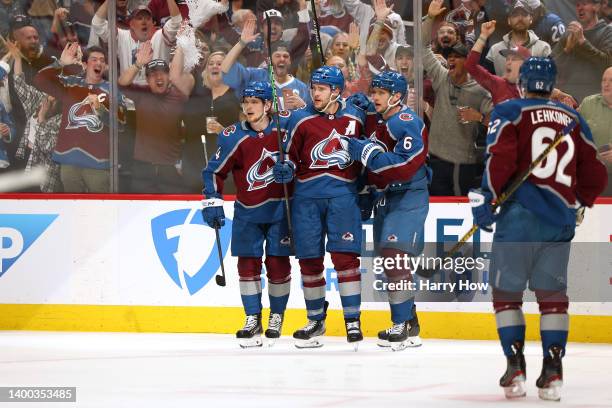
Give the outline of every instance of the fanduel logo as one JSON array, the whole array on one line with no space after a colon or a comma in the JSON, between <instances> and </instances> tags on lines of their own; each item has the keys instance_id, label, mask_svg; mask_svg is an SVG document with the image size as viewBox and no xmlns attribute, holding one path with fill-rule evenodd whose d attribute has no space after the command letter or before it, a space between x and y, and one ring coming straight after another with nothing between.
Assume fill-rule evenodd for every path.
<instances>
[{"instance_id":1,"label":"fanduel logo","mask_svg":"<svg viewBox=\"0 0 612 408\"><path fill-rule=\"evenodd\" d=\"M7 271L43 233L58 216L58 214L0 214L0 277Z\"/></svg>"},{"instance_id":2,"label":"fanduel logo","mask_svg":"<svg viewBox=\"0 0 612 408\"><path fill-rule=\"evenodd\" d=\"M152 237L157 254L166 272L178 287L188 291L191 296L204 287L220 268L214 230L205 224L198 208L176 210L162 214L151 220ZM227 254L231 236L231 220L226 218L225 225L220 231L220 236L223 255Z\"/></svg>"}]
</instances>

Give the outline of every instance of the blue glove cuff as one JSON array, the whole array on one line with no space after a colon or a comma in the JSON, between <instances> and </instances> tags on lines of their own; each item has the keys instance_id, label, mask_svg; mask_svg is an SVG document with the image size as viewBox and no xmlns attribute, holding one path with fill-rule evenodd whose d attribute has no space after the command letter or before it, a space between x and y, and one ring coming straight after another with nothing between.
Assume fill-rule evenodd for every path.
<instances>
[{"instance_id":1,"label":"blue glove cuff","mask_svg":"<svg viewBox=\"0 0 612 408\"><path fill-rule=\"evenodd\" d=\"M361 153L361 157L360 160L363 165L367 167L368 161L374 154L374 156L379 153L384 153L384 151L382 147L375 143L369 143L364 146L364 147Z\"/></svg>"}]
</instances>

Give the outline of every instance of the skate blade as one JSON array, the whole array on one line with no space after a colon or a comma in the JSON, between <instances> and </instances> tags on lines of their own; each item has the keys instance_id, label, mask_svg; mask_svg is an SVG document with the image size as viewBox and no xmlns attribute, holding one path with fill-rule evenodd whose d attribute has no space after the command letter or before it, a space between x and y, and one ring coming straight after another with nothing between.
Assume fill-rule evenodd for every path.
<instances>
[{"instance_id":1,"label":"skate blade","mask_svg":"<svg viewBox=\"0 0 612 408\"><path fill-rule=\"evenodd\" d=\"M377 345L380 347L386 348L391 347L391 345L389 341L387 340L378 339L377 341Z\"/></svg>"},{"instance_id":2,"label":"skate blade","mask_svg":"<svg viewBox=\"0 0 612 408\"><path fill-rule=\"evenodd\" d=\"M419 335L416 336L408 337L407 346L410 347L418 347L422 346L422 341Z\"/></svg>"},{"instance_id":3,"label":"skate blade","mask_svg":"<svg viewBox=\"0 0 612 408\"><path fill-rule=\"evenodd\" d=\"M405 341L397 342L390 342L390 346L393 352L394 351L395 352L404 350L405 349L408 347L409 340L403 340Z\"/></svg>"},{"instance_id":4,"label":"skate blade","mask_svg":"<svg viewBox=\"0 0 612 408\"><path fill-rule=\"evenodd\" d=\"M544 388L538 388L538 394L539 398L543 400L554 401L560 401L561 398L560 391L562 384L562 380L555 380L550 383L548 387Z\"/></svg>"},{"instance_id":5,"label":"skate blade","mask_svg":"<svg viewBox=\"0 0 612 408\"><path fill-rule=\"evenodd\" d=\"M319 337L315 337L308 340L305 340L297 339L295 343L295 347L299 349L314 348L319 348L323 346L324 345L320 338Z\"/></svg>"},{"instance_id":6,"label":"skate blade","mask_svg":"<svg viewBox=\"0 0 612 408\"><path fill-rule=\"evenodd\" d=\"M240 347L244 349L248 348L261 347L263 344L261 337L252 337L254 338L246 339L239 339L239 343Z\"/></svg>"},{"instance_id":7,"label":"skate blade","mask_svg":"<svg viewBox=\"0 0 612 408\"><path fill-rule=\"evenodd\" d=\"M359 348L359 343L360 345L361 341L354 341L356 342L352 342L348 344L352 345L354 353L355 352L357 352Z\"/></svg>"},{"instance_id":8,"label":"skate blade","mask_svg":"<svg viewBox=\"0 0 612 408\"><path fill-rule=\"evenodd\" d=\"M277 338L268 338L267 341L267 347L271 348L274 347L274 346L276 342Z\"/></svg>"},{"instance_id":9,"label":"skate blade","mask_svg":"<svg viewBox=\"0 0 612 408\"><path fill-rule=\"evenodd\" d=\"M524 397L526 396L525 383L525 376L520 376L515 378L510 386L504 387L504 394L507 399L511 399Z\"/></svg>"}]
</instances>

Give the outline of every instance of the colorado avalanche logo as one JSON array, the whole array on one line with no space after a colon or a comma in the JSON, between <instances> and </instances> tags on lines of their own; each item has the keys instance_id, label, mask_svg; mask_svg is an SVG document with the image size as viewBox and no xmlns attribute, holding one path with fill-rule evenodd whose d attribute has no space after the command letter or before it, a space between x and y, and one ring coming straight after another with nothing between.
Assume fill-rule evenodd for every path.
<instances>
[{"instance_id":1,"label":"colorado avalanche logo","mask_svg":"<svg viewBox=\"0 0 612 408\"><path fill-rule=\"evenodd\" d=\"M249 184L248 191L258 190L264 188L271 183L274 182L273 167L279 156L279 152L275 151L271 152L264 148L258 161L251 166L248 171L246 177Z\"/></svg>"},{"instance_id":2,"label":"colorado avalanche logo","mask_svg":"<svg viewBox=\"0 0 612 408\"><path fill-rule=\"evenodd\" d=\"M281 110L279 113L279 116L283 118L287 118L290 117L291 114L290 111L285 110Z\"/></svg>"},{"instance_id":3,"label":"colorado avalanche logo","mask_svg":"<svg viewBox=\"0 0 612 408\"><path fill-rule=\"evenodd\" d=\"M312 163L310 166L311 169L322 168L329 168L333 166L337 166L341 169L344 169L348 167L353 163L347 150L348 143L345 137L340 134L334 129L330 135L325 139L322 140L314 146L311 152L311 159Z\"/></svg>"},{"instance_id":4,"label":"colorado avalanche logo","mask_svg":"<svg viewBox=\"0 0 612 408\"><path fill-rule=\"evenodd\" d=\"M377 144L383 148L385 152L388 152L389 150L387 145L381 140L377 138L376 133L377 132L372 132L372 133L369 138L371 141Z\"/></svg>"},{"instance_id":5,"label":"colorado avalanche logo","mask_svg":"<svg viewBox=\"0 0 612 408\"><path fill-rule=\"evenodd\" d=\"M236 131L236 127L235 125L231 125L223 130L223 132L222 132L224 136L229 136Z\"/></svg>"},{"instance_id":6,"label":"colorado avalanche logo","mask_svg":"<svg viewBox=\"0 0 612 408\"><path fill-rule=\"evenodd\" d=\"M90 132L95 133L100 132L103 128L103 124L94 111L87 99L84 100L71 106L68 115L68 123L65 129L76 129L84 127Z\"/></svg>"},{"instance_id":7,"label":"colorado avalanche logo","mask_svg":"<svg viewBox=\"0 0 612 408\"><path fill-rule=\"evenodd\" d=\"M413 120L413 116L411 114L407 113L402 113L399 115L399 119L403 121L411 121Z\"/></svg>"}]
</instances>

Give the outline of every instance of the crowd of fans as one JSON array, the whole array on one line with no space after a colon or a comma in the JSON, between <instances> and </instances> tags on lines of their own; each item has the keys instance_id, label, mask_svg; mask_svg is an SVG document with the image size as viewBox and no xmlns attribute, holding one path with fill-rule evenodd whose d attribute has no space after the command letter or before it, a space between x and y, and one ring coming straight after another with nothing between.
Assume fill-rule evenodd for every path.
<instances>
[{"instance_id":1,"label":"crowd of fans","mask_svg":"<svg viewBox=\"0 0 612 408\"><path fill-rule=\"evenodd\" d=\"M240 93L250 80L267 80L269 59L274 71L281 109L299 109L310 102L309 73L325 62L341 69L346 80L345 95L367 91L372 75L384 69L395 69L407 78L411 88L405 103L414 108L422 106L429 133L429 164L433 171L431 195L463 195L480 184L488 119L493 106L521 95L517 84L520 65L530 56L551 56L557 63L559 74L553 98L580 110L590 125L601 159L612 169L612 0L423 0L422 44L414 44L412 2L397 0L314 0L322 44L318 43L309 0L116 0L116 10L108 10L107 0L0 0L0 172L29 170L42 165L48 175L40 185L25 192L110 192L110 152L109 119L116 117L119 124L119 193L200 193L202 186L200 173L208 157L215 152L217 136L228 126L241 119ZM119 112L109 112L108 64L115 63L118 71ZM111 61L106 51L110 37L109 12L116 12L117 61ZM423 96L415 93L415 53L421 53L424 73ZM182 39L191 35L199 58L189 65L193 52ZM268 59L268 37L272 54ZM224 191L232 194L231 184Z\"/></svg>"}]
</instances>

